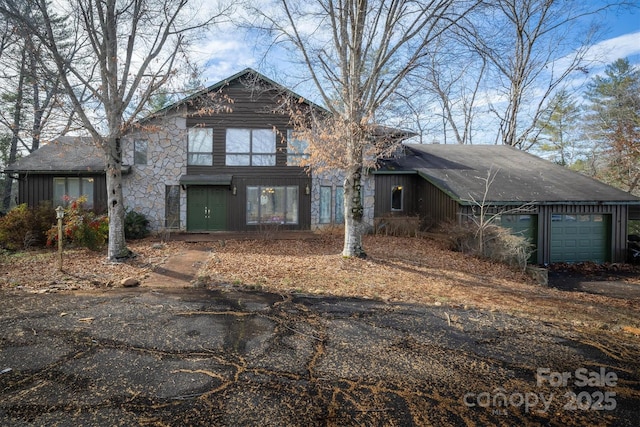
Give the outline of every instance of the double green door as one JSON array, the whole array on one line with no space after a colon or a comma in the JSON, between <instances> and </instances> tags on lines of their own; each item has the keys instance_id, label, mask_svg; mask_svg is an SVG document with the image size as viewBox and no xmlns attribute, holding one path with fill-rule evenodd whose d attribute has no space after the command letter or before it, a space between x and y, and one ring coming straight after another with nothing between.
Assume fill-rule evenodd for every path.
<instances>
[{"instance_id":1,"label":"double green door","mask_svg":"<svg viewBox=\"0 0 640 427\"><path fill-rule=\"evenodd\" d=\"M228 191L226 187L206 186L193 186L187 188L187 231L209 231L226 230L227 222L227 197Z\"/></svg>"}]
</instances>

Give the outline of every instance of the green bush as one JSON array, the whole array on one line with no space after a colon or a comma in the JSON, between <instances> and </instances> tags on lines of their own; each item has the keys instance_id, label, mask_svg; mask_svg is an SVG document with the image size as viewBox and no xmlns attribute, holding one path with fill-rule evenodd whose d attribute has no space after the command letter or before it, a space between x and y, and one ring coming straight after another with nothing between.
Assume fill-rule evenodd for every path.
<instances>
[{"instance_id":1,"label":"green bush","mask_svg":"<svg viewBox=\"0 0 640 427\"><path fill-rule=\"evenodd\" d=\"M55 212L49 203L44 203L36 208L29 208L26 204L22 204L9 211L4 217L0 218L0 245L9 250L19 250L44 244L47 231L55 221Z\"/></svg>"},{"instance_id":2,"label":"green bush","mask_svg":"<svg viewBox=\"0 0 640 427\"><path fill-rule=\"evenodd\" d=\"M146 237L150 234L149 221L145 215L132 210L127 210L125 217L125 239L140 239Z\"/></svg>"},{"instance_id":3,"label":"green bush","mask_svg":"<svg viewBox=\"0 0 640 427\"><path fill-rule=\"evenodd\" d=\"M91 250L100 250L105 244L108 238L108 218L104 215L98 215L91 211L85 209L83 204L87 201L85 195L71 202L65 209L65 213L63 221L63 237L68 244L89 248ZM58 240L58 229L56 224L47 231L47 245L51 246L56 244Z\"/></svg>"}]
</instances>

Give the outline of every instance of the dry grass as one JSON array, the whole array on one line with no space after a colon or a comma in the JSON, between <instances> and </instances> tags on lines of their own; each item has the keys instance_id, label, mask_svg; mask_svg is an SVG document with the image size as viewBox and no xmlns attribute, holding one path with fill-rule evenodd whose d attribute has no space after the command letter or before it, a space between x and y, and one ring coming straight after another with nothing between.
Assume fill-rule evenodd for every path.
<instances>
[{"instance_id":1,"label":"dry grass","mask_svg":"<svg viewBox=\"0 0 640 427\"><path fill-rule=\"evenodd\" d=\"M392 303L403 302L474 308L526 315L544 320L565 321L573 324L619 329L625 326L640 327L640 301L619 299L583 293L570 293L537 285L521 272L507 266L467 256L447 250L442 243L431 239L378 236L366 236L363 242L369 256L365 259L345 259L340 254L342 243L340 235L329 234L306 240L229 240L225 242L208 242L212 254L198 274L198 282L212 285L227 284L256 288L279 293L299 292L304 293L378 299ZM45 250L0 256L0 288L18 288L40 292L56 290L103 288L116 285L125 277L145 278L155 266L163 264L169 256L185 250L190 244L179 242L160 245L150 239L131 243L130 248L139 255L129 262L118 264L107 263L103 254L80 249L65 252L64 272L57 271L56 251Z\"/></svg>"},{"instance_id":2,"label":"dry grass","mask_svg":"<svg viewBox=\"0 0 640 427\"><path fill-rule=\"evenodd\" d=\"M342 242L339 236L325 236L312 241L230 241L213 249L211 258L201 271L210 282L240 284L283 293L293 292L379 299L389 302L404 302L469 307L512 313L520 313L543 319L562 320L581 325L640 324L640 301L629 301L582 293L568 293L557 289L539 286L521 272L505 265L475 258L447 250L442 243L429 239L368 236L363 241L368 254L367 259L346 259L339 255Z\"/></svg>"}]
</instances>

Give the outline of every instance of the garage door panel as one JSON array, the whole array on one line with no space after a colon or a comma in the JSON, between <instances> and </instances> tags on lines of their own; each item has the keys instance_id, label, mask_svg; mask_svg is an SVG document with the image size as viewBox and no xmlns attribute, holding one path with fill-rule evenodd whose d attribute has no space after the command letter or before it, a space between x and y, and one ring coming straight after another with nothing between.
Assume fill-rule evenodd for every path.
<instances>
[{"instance_id":1,"label":"garage door panel","mask_svg":"<svg viewBox=\"0 0 640 427\"><path fill-rule=\"evenodd\" d=\"M609 232L608 228L610 223L608 215L597 214L583 215L569 215L553 214L551 226L551 262L582 262L586 261L603 262L608 260Z\"/></svg>"}]
</instances>

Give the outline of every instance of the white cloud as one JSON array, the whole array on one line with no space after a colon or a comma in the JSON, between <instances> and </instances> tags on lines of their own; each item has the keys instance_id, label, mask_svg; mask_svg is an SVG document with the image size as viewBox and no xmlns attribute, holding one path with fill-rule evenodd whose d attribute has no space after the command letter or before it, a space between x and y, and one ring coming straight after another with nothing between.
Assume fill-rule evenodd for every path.
<instances>
[{"instance_id":1,"label":"white cloud","mask_svg":"<svg viewBox=\"0 0 640 427\"><path fill-rule=\"evenodd\" d=\"M640 54L640 32L635 32L608 39L594 45L590 50L588 54L588 59L606 64L611 63L620 58L632 57Z\"/></svg>"}]
</instances>

